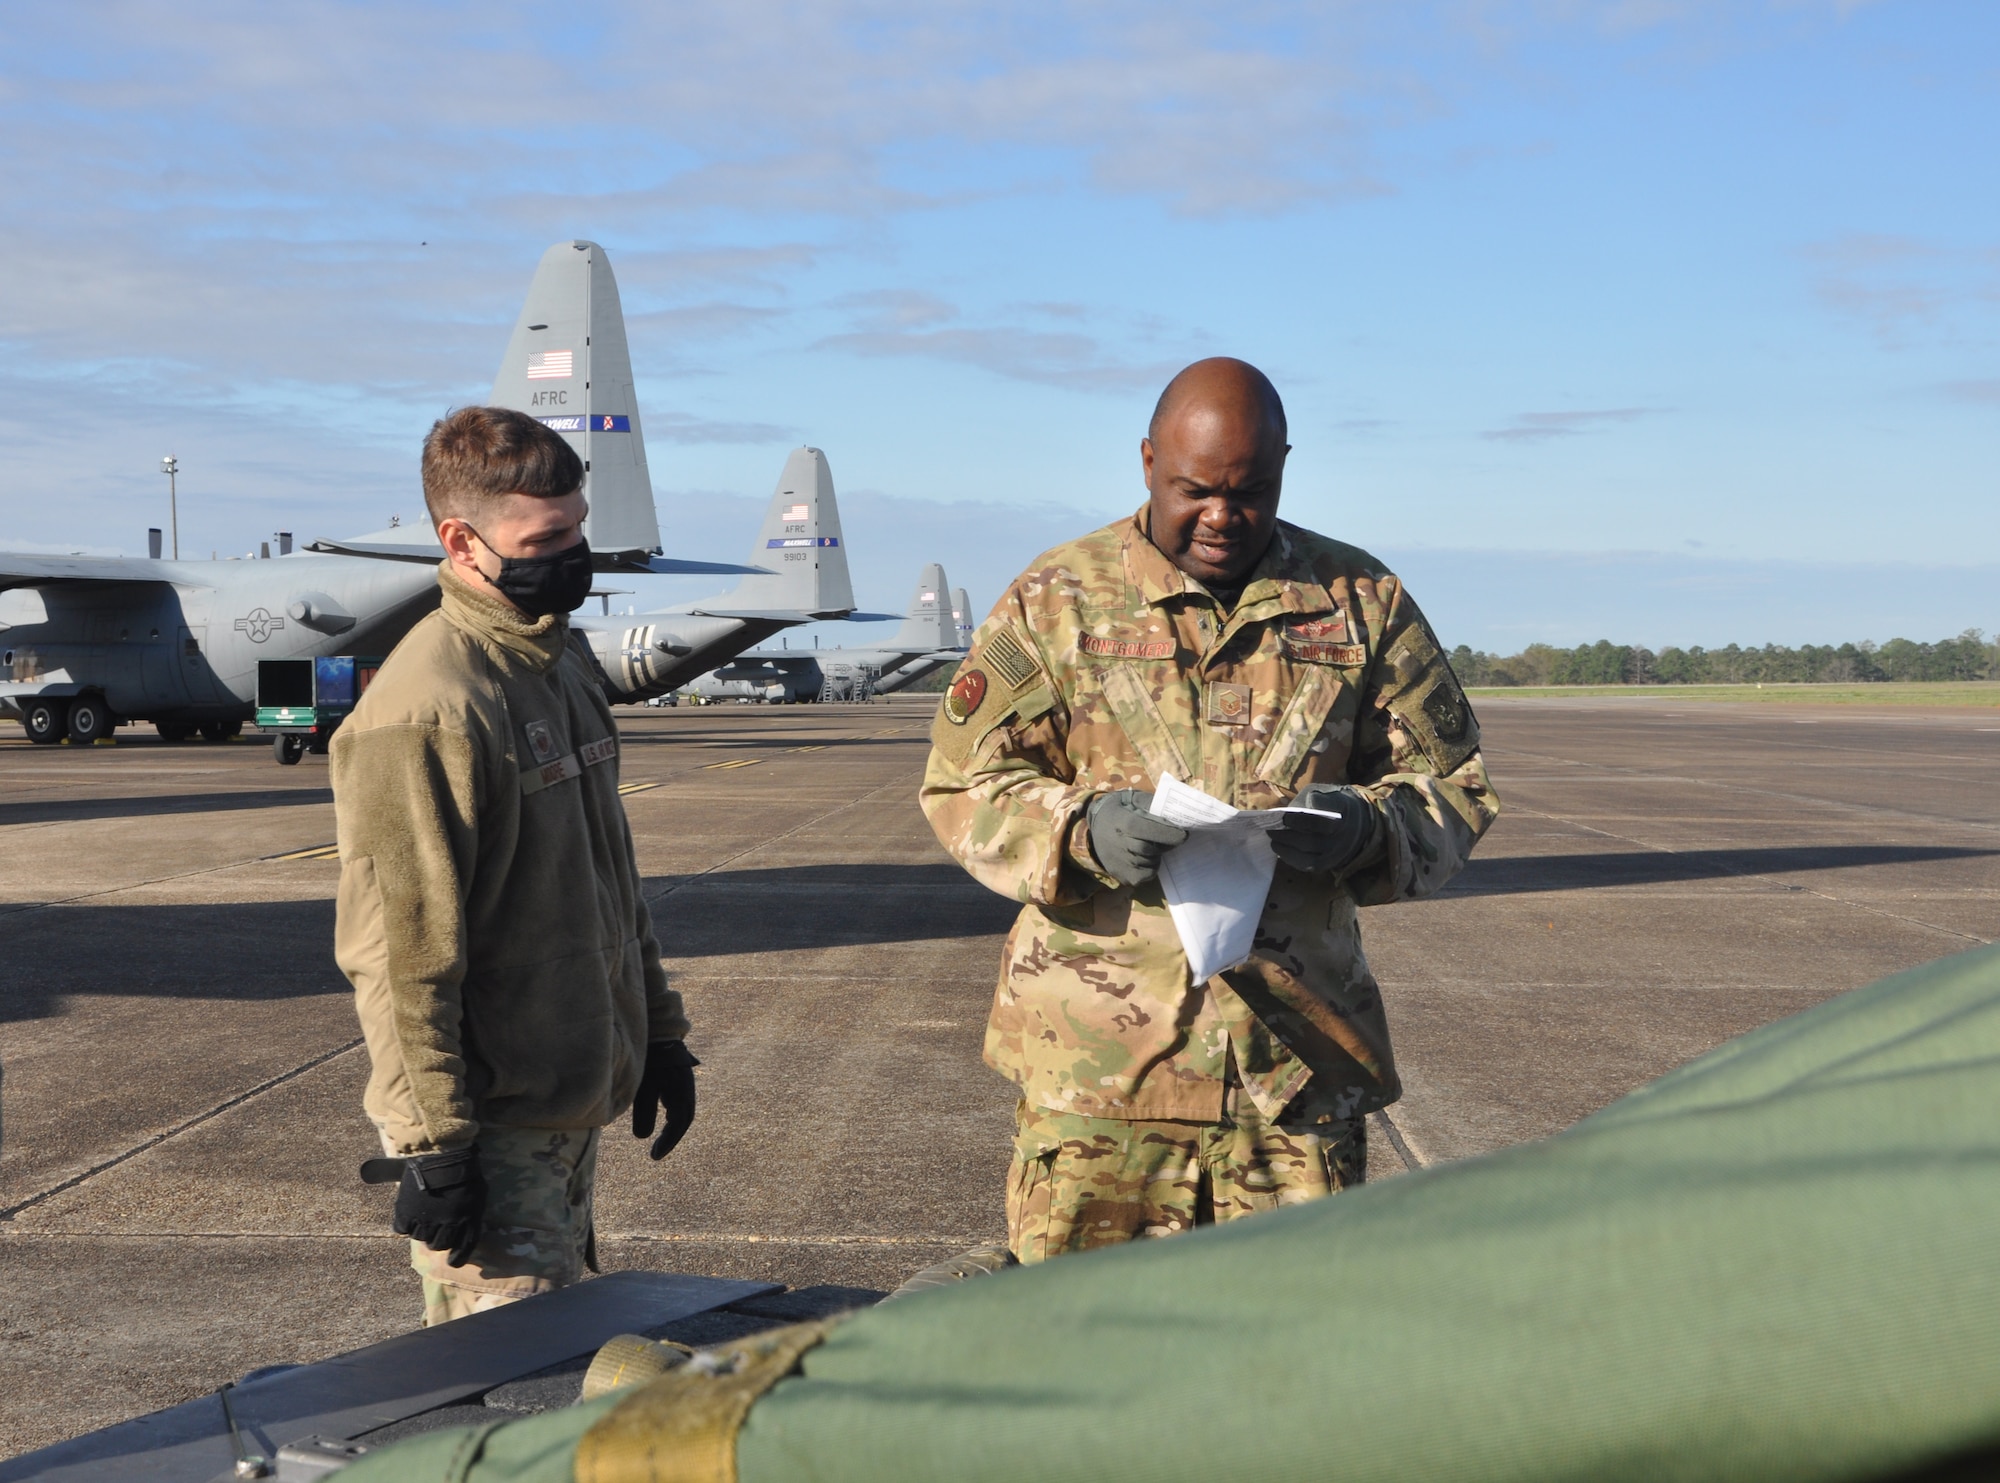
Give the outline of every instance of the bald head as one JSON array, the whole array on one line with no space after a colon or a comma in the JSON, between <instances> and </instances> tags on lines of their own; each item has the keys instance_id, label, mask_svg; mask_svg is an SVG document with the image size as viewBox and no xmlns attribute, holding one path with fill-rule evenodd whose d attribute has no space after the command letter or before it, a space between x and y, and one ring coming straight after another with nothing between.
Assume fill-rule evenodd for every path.
<instances>
[{"instance_id":1,"label":"bald head","mask_svg":"<svg viewBox=\"0 0 2000 1483\"><path fill-rule=\"evenodd\" d=\"M1285 410L1276 388L1257 367L1232 357L1214 357L1194 362L1175 375L1161 393L1149 423L1148 437L1157 443L1164 425L1189 410L1212 414L1222 410L1260 420L1266 436L1282 446L1289 439Z\"/></svg>"},{"instance_id":2,"label":"bald head","mask_svg":"<svg viewBox=\"0 0 2000 1483\"><path fill-rule=\"evenodd\" d=\"M1254 365L1219 356L1194 363L1175 376L1159 398L1141 453L1149 500L1149 528L1152 541L1181 570L1210 586L1229 587L1241 582L1261 558L1274 534L1285 458L1289 451L1283 405L1272 383Z\"/></svg>"}]
</instances>

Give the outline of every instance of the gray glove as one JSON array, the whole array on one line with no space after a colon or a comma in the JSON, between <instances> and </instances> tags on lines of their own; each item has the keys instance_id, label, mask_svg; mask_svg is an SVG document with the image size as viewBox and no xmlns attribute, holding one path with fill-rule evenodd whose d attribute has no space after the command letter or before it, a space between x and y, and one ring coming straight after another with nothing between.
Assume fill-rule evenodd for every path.
<instances>
[{"instance_id":1,"label":"gray glove","mask_svg":"<svg viewBox=\"0 0 2000 1483\"><path fill-rule=\"evenodd\" d=\"M1137 886L1156 877L1162 854L1187 838L1187 830L1154 816L1149 812L1153 794L1126 788L1098 796L1088 805L1087 818L1091 851L1105 872L1127 887Z\"/></svg>"},{"instance_id":2,"label":"gray glove","mask_svg":"<svg viewBox=\"0 0 2000 1483\"><path fill-rule=\"evenodd\" d=\"M1314 783L1299 793L1290 806L1339 813L1338 819L1302 814L1287 814L1269 837L1272 849L1280 860L1294 869L1311 874L1335 873L1355 864L1374 841L1380 822L1372 799L1353 787Z\"/></svg>"}]
</instances>

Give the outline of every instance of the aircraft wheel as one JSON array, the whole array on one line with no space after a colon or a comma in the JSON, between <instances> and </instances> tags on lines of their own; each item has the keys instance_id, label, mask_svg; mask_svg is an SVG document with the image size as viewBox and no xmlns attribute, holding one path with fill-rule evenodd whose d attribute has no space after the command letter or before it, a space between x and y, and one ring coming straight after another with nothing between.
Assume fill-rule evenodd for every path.
<instances>
[{"instance_id":1,"label":"aircraft wheel","mask_svg":"<svg viewBox=\"0 0 2000 1483\"><path fill-rule=\"evenodd\" d=\"M278 733L273 738L273 748L277 762L281 765L291 766L299 764L305 754L306 746L304 738L296 734Z\"/></svg>"},{"instance_id":2,"label":"aircraft wheel","mask_svg":"<svg viewBox=\"0 0 2000 1483\"><path fill-rule=\"evenodd\" d=\"M38 744L53 745L63 739L68 727L68 703L57 700L38 700L27 701L23 712L24 726L30 741Z\"/></svg>"},{"instance_id":3,"label":"aircraft wheel","mask_svg":"<svg viewBox=\"0 0 2000 1483\"><path fill-rule=\"evenodd\" d=\"M224 742L231 741L240 736L244 725L240 720L227 722L202 722L199 726L200 735L206 740L212 742Z\"/></svg>"},{"instance_id":4,"label":"aircraft wheel","mask_svg":"<svg viewBox=\"0 0 2000 1483\"><path fill-rule=\"evenodd\" d=\"M183 722L155 722L155 729L162 740L169 743L180 743L189 740L194 733L194 726Z\"/></svg>"},{"instance_id":5,"label":"aircraft wheel","mask_svg":"<svg viewBox=\"0 0 2000 1483\"><path fill-rule=\"evenodd\" d=\"M68 735L74 744L89 745L101 738L109 736L115 728L114 719L105 701L100 696L86 695L75 700L70 706L67 721Z\"/></svg>"}]
</instances>

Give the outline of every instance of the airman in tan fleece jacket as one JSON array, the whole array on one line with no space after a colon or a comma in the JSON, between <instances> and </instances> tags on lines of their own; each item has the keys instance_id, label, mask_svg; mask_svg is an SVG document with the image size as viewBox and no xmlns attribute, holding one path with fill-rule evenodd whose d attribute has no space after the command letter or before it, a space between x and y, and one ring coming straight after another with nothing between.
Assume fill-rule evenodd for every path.
<instances>
[{"instance_id":1,"label":"airman in tan fleece jacket","mask_svg":"<svg viewBox=\"0 0 2000 1483\"><path fill-rule=\"evenodd\" d=\"M667 1121L650 1154L662 1159L692 1124L697 1096L681 1001L667 984L643 899L631 833L618 791L619 739L591 657L572 637L568 614L586 599L595 565L586 536L585 464L559 433L517 409L468 406L433 425L421 458L425 501L446 558L439 569L441 604L394 649L331 746L342 869L335 956L353 985L372 1066L364 1104L388 1156L363 1165L364 1180L398 1183L393 1229L412 1238L411 1262L424 1279L426 1323L439 1323L576 1280L595 1265L592 1214L596 1154L601 1127L630 1110L634 1136L650 1137L661 1109Z\"/></svg>"},{"instance_id":2,"label":"airman in tan fleece jacket","mask_svg":"<svg viewBox=\"0 0 2000 1483\"><path fill-rule=\"evenodd\" d=\"M486 1125L594 1131L630 1107L649 1041L681 1040L688 1030L679 995L668 987L648 917L618 783L618 740L612 714L563 614L530 619L440 568L441 604L396 648L333 741L331 756L342 864L335 956L353 986L373 1068L364 1103L393 1154L461 1148Z\"/></svg>"}]
</instances>

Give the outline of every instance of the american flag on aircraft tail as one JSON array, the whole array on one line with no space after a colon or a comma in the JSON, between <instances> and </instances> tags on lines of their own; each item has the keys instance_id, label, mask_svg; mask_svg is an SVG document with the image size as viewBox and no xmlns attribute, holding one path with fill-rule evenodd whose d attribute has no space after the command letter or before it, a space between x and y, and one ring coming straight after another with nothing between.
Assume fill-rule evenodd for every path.
<instances>
[{"instance_id":1,"label":"american flag on aircraft tail","mask_svg":"<svg viewBox=\"0 0 2000 1483\"><path fill-rule=\"evenodd\" d=\"M528 358L526 375L528 379L567 379L573 376L573 350L561 350L547 352L531 353Z\"/></svg>"}]
</instances>

